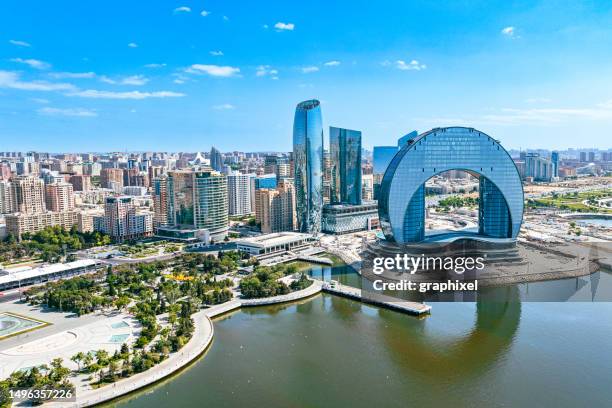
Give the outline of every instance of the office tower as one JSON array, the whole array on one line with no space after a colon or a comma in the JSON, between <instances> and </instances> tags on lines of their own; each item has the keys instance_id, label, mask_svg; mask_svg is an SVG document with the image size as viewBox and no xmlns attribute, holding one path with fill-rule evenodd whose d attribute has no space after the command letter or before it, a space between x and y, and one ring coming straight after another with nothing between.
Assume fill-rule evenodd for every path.
<instances>
[{"instance_id":1,"label":"office tower","mask_svg":"<svg viewBox=\"0 0 612 408\"><path fill-rule=\"evenodd\" d=\"M263 176L259 176L254 178L254 185L255 189L273 189L277 187L278 181L277 183L277 178L275 174L264 174Z\"/></svg>"},{"instance_id":2,"label":"office tower","mask_svg":"<svg viewBox=\"0 0 612 408\"><path fill-rule=\"evenodd\" d=\"M108 197L105 202L104 209L104 215L99 217L94 217L94 229L109 235L113 241L122 242L122 241L142 238L151 235L153 231L153 214L149 211L137 211L136 207L131 197L119 196L121 197Z\"/></svg>"},{"instance_id":3,"label":"office tower","mask_svg":"<svg viewBox=\"0 0 612 408\"><path fill-rule=\"evenodd\" d=\"M389 164L395 155L398 151L397 146L373 146L373 191L374 199L378 199L379 191L383 176Z\"/></svg>"},{"instance_id":4,"label":"office tower","mask_svg":"<svg viewBox=\"0 0 612 408\"><path fill-rule=\"evenodd\" d=\"M267 233L287 231L293 231L296 227L296 216L295 189L292 183L288 180L283 180L276 189L264 189L256 190L255 194L256 198L256 220L259 225L263 233Z\"/></svg>"},{"instance_id":5,"label":"office tower","mask_svg":"<svg viewBox=\"0 0 612 408\"><path fill-rule=\"evenodd\" d=\"M214 147L212 147L210 153L210 165L214 171L222 172L223 170L223 163L224 165L222 153Z\"/></svg>"},{"instance_id":6,"label":"office tower","mask_svg":"<svg viewBox=\"0 0 612 408\"><path fill-rule=\"evenodd\" d=\"M124 185L123 169L117 168L105 168L101 170L101 187L111 189L115 191L119 190L120 191Z\"/></svg>"},{"instance_id":7,"label":"office tower","mask_svg":"<svg viewBox=\"0 0 612 408\"><path fill-rule=\"evenodd\" d=\"M325 204L330 202L331 192L332 164L331 157L329 150L324 149L323 156L323 183L322 181L323 189L323 203Z\"/></svg>"},{"instance_id":8,"label":"office tower","mask_svg":"<svg viewBox=\"0 0 612 408\"><path fill-rule=\"evenodd\" d=\"M361 145L361 132L342 128L330 127L330 135L331 179L331 191L330 202L335 204L340 203L357 205L361 204L362 198Z\"/></svg>"},{"instance_id":9,"label":"office tower","mask_svg":"<svg viewBox=\"0 0 612 408\"><path fill-rule=\"evenodd\" d=\"M33 214L41 213L45 211L44 189L45 185L43 180L32 176L21 176L14 179L11 184L12 190L12 199L15 211L20 213Z\"/></svg>"},{"instance_id":10,"label":"office tower","mask_svg":"<svg viewBox=\"0 0 612 408\"><path fill-rule=\"evenodd\" d=\"M320 104L319 100L309 100L297 104L294 120L293 141L294 175L296 195L297 223L300 231L316 234L321 231L321 214L323 203L323 182L322 178L323 164L323 131Z\"/></svg>"},{"instance_id":11,"label":"office tower","mask_svg":"<svg viewBox=\"0 0 612 408\"><path fill-rule=\"evenodd\" d=\"M240 216L250 214L252 213L251 202L251 175L247 174L241 174L236 172L227 176L228 202L229 216Z\"/></svg>"},{"instance_id":12,"label":"office tower","mask_svg":"<svg viewBox=\"0 0 612 408\"><path fill-rule=\"evenodd\" d=\"M557 177L559 176L558 172L559 168L559 152L555 151L554 150L551 154L552 170L552 176L556 178Z\"/></svg>"},{"instance_id":13,"label":"office tower","mask_svg":"<svg viewBox=\"0 0 612 408\"><path fill-rule=\"evenodd\" d=\"M607 162L612 161L612 152L603 152L602 155L602 160L603 162Z\"/></svg>"},{"instance_id":14,"label":"office tower","mask_svg":"<svg viewBox=\"0 0 612 408\"><path fill-rule=\"evenodd\" d=\"M69 183L62 182L60 183L46 184L45 189L46 207L48 211L59 212L74 210L74 203L73 186Z\"/></svg>"},{"instance_id":15,"label":"office tower","mask_svg":"<svg viewBox=\"0 0 612 408\"><path fill-rule=\"evenodd\" d=\"M168 202L168 197L167 176L162 176L153 179L153 195L154 217L154 228L163 227L169 225Z\"/></svg>"},{"instance_id":16,"label":"office tower","mask_svg":"<svg viewBox=\"0 0 612 408\"><path fill-rule=\"evenodd\" d=\"M178 227L194 227L194 222L193 211L194 205L193 172L184 170L176 170L168 173L167 186L169 220L169 224Z\"/></svg>"},{"instance_id":17,"label":"office tower","mask_svg":"<svg viewBox=\"0 0 612 408\"><path fill-rule=\"evenodd\" d=\"M580 162L587 162L587 152L582 152L584 151L580 152Z\"/></svg>"},{"instance_id":18,"label":"office tower","mask_svg":"<svg viewBox=\"0 0 612 408\"><path fill-rule=\"evenodd\" d=\"M10 182L4 180L0 180L0 214L7 214L15 212L14 207L13 200L11 192L11 186Z\"/></svg>"},{"instance_id":19,"label":"office tower","mask_svg":"<svg viewBox=\"0 0 612 408\"><path fill-rule=\"evenodd\" d=\"M91 176L89 175L74 175L70 177L69 182L73 187L74 191L85 191L85 192L90 190L92 185L91 180Z\"/></svg>"}]
</instances>

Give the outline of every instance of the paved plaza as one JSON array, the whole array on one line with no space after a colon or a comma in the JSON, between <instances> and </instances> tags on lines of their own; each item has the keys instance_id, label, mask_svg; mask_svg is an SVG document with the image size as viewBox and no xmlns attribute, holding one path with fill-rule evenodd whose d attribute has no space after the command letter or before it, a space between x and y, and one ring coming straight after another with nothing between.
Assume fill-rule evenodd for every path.
<instances>
[{"instance_id":1,"label":"paved plaza","mask_svg":"<svg viewBox=\"0 0 612 408\"><path fill-rule=\"evenodd\" d=\"M5 378L15 371L22 370L48 363L55 358L59 357L64 360L64 365L75 370L78 366L69 358L78 352L87 352L103 349L113 353L120 348L123 343L132 343L137 337L140 330L140 324L132 317L126 313L113 312L105 314L99 313L83 316L78 318L69 313L62 313L49 311L18 302L0 304L0 316L12 313L27 318L39 320L50 323L44 327L8 338L0 340L0 378Z\"/></svg>"}]
</instances>

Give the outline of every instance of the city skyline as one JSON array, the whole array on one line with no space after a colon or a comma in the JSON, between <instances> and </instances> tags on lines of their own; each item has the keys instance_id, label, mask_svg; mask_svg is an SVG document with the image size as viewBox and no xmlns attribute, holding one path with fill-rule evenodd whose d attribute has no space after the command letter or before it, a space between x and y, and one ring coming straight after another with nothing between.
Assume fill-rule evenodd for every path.
<instances>
[{"instance_id":1,"label":"city skyline","mask_svg":"<svg viewBox=\"0 0 612 408\"><path fill-rule=\"evenodd\" d=\"M325 110L323 127L336 126L362 130L364 147L386 145L414 128L421 133L435 127L462 125L476 126L499 140L509 149L547 148L560 150L580 144L607 149L612 122L611 82L607 77L612 61L605 51L610 48L611 5L580 2L569 5L546 0L532 4L484 3L458 6L392 2L380 6L361 2L357 8L314 1L309 9L290 4L231 5L213 1L202 4L189 1L147 5L147 9L114 1L103 6L68 3L64 8L36 1L29 4L10 1L1 6L0 20L4 29L0 41L0 134L7 151L202 151L213 145L223 151L291 151L292 113L296 101L318 98Z\"/></svg>"}]
</instances>

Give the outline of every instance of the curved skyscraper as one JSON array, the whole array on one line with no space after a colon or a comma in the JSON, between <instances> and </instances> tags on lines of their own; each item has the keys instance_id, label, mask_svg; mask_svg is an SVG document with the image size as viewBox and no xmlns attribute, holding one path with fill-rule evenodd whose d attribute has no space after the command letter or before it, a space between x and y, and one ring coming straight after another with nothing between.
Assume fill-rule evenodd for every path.
<instances>
[{"instance_id":1,"label":"curved skyscraper","mask_svg":"<svg viewBox=\"0 0 612 408\"><path fill-rule=\"evenodd\" d=\"M295 112L293 136L293 152L295 175L296 203L298 229L303 232L318 233L321 228L321 215L323 203L323 131L320 104L319 100L308 100L298 104Z\"/></svg>"}]
</instances>

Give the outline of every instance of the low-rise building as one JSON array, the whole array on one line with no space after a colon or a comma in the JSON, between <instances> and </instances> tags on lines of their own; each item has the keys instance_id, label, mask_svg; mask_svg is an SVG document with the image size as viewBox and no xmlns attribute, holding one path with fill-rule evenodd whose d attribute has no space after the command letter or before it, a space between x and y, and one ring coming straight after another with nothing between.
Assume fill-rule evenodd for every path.
<instances>
[{"instance_id":1,"label":"low-rise building","mask_svg":"<svg viewBox=\"0 0 612 408\"><path fill-rule=\"evenodd\" d=\"M335 234L344 234L353 232L370 230L377 227L379 223L378 216L378 206L376 201L369 201L359 205L337 204L339 205L324 205L322 215L322 231L326 233Z\"/></svg>"},{"instance_id":2,"label":"low-rise building","mask_svg":"<svg viewBox=\"0 0 612 408\"><path fill-rule=\"evenodd\" d=\"M279 233L266 234L255 237L243 239L236 241L237 249L253 256L257 256L273 254L285 252L305 247L314 239L311 234L292 232L283 232Z\"/></svg>"}]
</instances>

